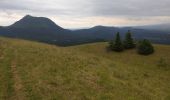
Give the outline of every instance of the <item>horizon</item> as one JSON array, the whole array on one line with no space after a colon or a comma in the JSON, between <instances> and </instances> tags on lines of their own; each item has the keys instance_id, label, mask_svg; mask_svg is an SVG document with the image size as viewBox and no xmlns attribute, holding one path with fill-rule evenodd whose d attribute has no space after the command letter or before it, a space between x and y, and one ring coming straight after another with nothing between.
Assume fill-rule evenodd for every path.
<instances>
[{"instance_id":1,"label":"horizon","mask_svg":"<svg viewBox=\"0 0 170 100\"><path fill-rule=\"evenodd\" d=\"M26 15L30 14L29 15L41 17L46 17L50 19L56 23L58 25L64 27L62 28L72 29L87 28L100 25L105 26L114 26L118 27L151 25L158 24L166 23L170 23L170 14L169 16L170 9L169 4L170 6L170 1L166 0L159 0L155 3L154 0L133 1L135 0L110 0L106 1L102 0L85 0L87 1L79 0L74 0L70 1L62 0L47 0L49 1L41 0L43 1L37 0L14 0L14 4L13 2L12 4L10 0L1 0L0 3L0 26L8 26L19 20ZM43 5L45 6L40 6Z\"/></svg>"},{"instance_id":2,"label":"horizon","mask_svg":"<svg viewBox=\"0 0 170 100\"><path fill-rule=\"evenodd\" d=\"M63 26L59 25L54 21L47 17L39 16L33 16L28 14L24 16L20 19L18 20L17 20L9 25L4 26L0 25L0 26L4 27L8 27L8 26L12 25L18 21L19 21L25 17L26 16L37 17L41 18L41 17L50 19L52 21L57 25L63 28L73 30L86 29L87 29L98 26L109 27L121 27L119 28L128 27L136 27L145 26L149 26L152 25L150 26L155 25L168 24L170 24L170 23L164 23L150 24L137 25L133 25L125 26L127 25L121 26L116 25L118 26L114 25L110 26L112 25L108 26L110 25L102 25L100 24L92 26L86 27L74 27L66 28Z\"/></svg>"}]
</instances>

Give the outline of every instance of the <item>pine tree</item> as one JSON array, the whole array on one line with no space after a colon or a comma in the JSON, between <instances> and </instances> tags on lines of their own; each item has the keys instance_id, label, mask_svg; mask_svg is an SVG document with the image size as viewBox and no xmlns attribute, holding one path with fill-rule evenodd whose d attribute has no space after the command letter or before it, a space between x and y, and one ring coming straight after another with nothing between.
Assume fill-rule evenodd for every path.
<instances>
[{"instance_id":1,"label":"pine tree","mask_svg":"<svg viewBox=\"0 0 170 100\"><path fill-rule=\"evenodd\" d=\"M119 31L116 35L115 39L111 42L110 41L110 46L111 50L116 51L118 52L123 51L123 45L120 38Z\"/></svg>"},{"instance_id":2,"label":"pine tree","mask_svg":"<svg viewBox=\"0 0 170 100\"><path fill-rule=\"evenodd\" d=\"M123 44L125 49L130 49L135 48L135 44L133 39L131 35L131 32L129 30L126 34L124 42L124 44Z\"/></svg>"},{"instance_id":3,"label":"pine tree","mask_svg":"<svg viewBox=\"0 0 170 100\"><path fill-rule=\"evenodd\" d=\"M148 55L153 53L154 51L154 49L151 43L149 43L151 42L145 39L141 41L139 41L137 49L138 53L144 55Z\"/></svg>"}]
</instances>

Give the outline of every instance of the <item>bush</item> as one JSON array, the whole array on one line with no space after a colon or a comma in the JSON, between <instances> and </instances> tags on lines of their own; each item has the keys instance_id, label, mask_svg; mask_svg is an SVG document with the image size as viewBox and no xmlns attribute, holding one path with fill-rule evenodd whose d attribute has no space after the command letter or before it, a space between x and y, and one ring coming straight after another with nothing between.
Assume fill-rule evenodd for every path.
<instances>
[{"instance_id":1,"label":"bush","mask_svg":"<svg viewBox=\"0 0 170 100\"><path fill-rule=\"evenodd\" d=\"M137 49L138 53L144 55L148 55L153 53L154 51L154 49L151 43L149 43L151 42L145 39L141 41L139 41Z\"/></svg>"},{"instance_id":2,"label":"bush","mask_svg":"<svg viewBox=\"0 0 170 100\"><path fill-rule=\"evenodd\" d=\"M114 40L110 42L110 46L111 50L118 52L124 51L123 50L123 45L120 38L119 31L116 35L116 36Z\"/></svg>"},{"instance_id":3,"label":"bush","mask_svg":"<svg viewBox=\"0 0 170 100\"><path fill-rule=\"evenodd\" d=\"M129 30L126 34L124 42L124 48L126 49L130 49L135 48L135 44L133 39L131 35L131 32Z\"/></svg>"}]
</instances>

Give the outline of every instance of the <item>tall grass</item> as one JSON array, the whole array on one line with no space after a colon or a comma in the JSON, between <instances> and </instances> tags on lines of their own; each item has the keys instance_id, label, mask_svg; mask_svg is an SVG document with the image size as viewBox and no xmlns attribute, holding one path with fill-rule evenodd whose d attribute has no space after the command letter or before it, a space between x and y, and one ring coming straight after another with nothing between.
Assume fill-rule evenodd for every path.
<instances>
[{"instance_id":1,"label":"tall grass","mask_svg":"<svg viewBox=\"0 0 170 100\"><path fill-rule=\"evenodd\" d=\"M103 43L89 44L70 47L57 47L57 46L38 43L21 40L14 39L0 38L1 41L5 47L1 45L1 54L3 49L7 54L3 59L11 59L6 61L0 60L1 62L0 72L6 77L0 79L1 84L0 88L0 92L1 98L5 100L4 95L6 95L6 97L10 97L13 88L9 89L10 92L6 92L5 84L9 82L10 86L12 87L12 79L10 73L4 73L10 71L10 67L4 67L6 66L10 66L10 62L15 59L16 64L16 68L21 79L23 84L23 91L27 98L31 100L164 100L169 99L170 95L170 82L169 78L170 74L170 69L163 70L158 67L159 60L162 56L166 61L168 66L170 63L170 46L160 45L155 45L156 51L153 55L147 56L142 56L137 54L135 50L130 50L120 53L110 52L106 51L107 43Z\"/></svg>"}]
</instances>

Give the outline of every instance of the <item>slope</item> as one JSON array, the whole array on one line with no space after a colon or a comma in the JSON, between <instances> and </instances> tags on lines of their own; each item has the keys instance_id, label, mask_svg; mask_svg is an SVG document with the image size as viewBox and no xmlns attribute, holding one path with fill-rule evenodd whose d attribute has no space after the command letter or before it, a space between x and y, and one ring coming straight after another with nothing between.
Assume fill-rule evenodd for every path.
<instances>
[{"instance_id":1,"label":"slope","mask_svg":"<svg viewBox=\"0 0 170 100\"><path fill-rule=\"evenodd\" d=\"M66 100L78 100L82 99L89 100L152 100L170 100L170 82L169 78L170 74L170 51L170 46L160 45L155 45L156 53L152 55L148 56L143 56L137 55L135 50L131 50L121 53L108 52L106 49L107 43L100 43L90 44L68 47L58 47L53 45L49 45L35 42L31 42L23 40L4 38L0 38L0 74L1 72L0 81L0 100L18 100L23 98L26 100ZM18 84L21 86L18 90L15 85ZM15 65L14 69L12 69L11 65ZM161 59L164 59L162 63L160 65ZM14 74L13 70L16 72Z\"/></svg>"}]
</instances>

